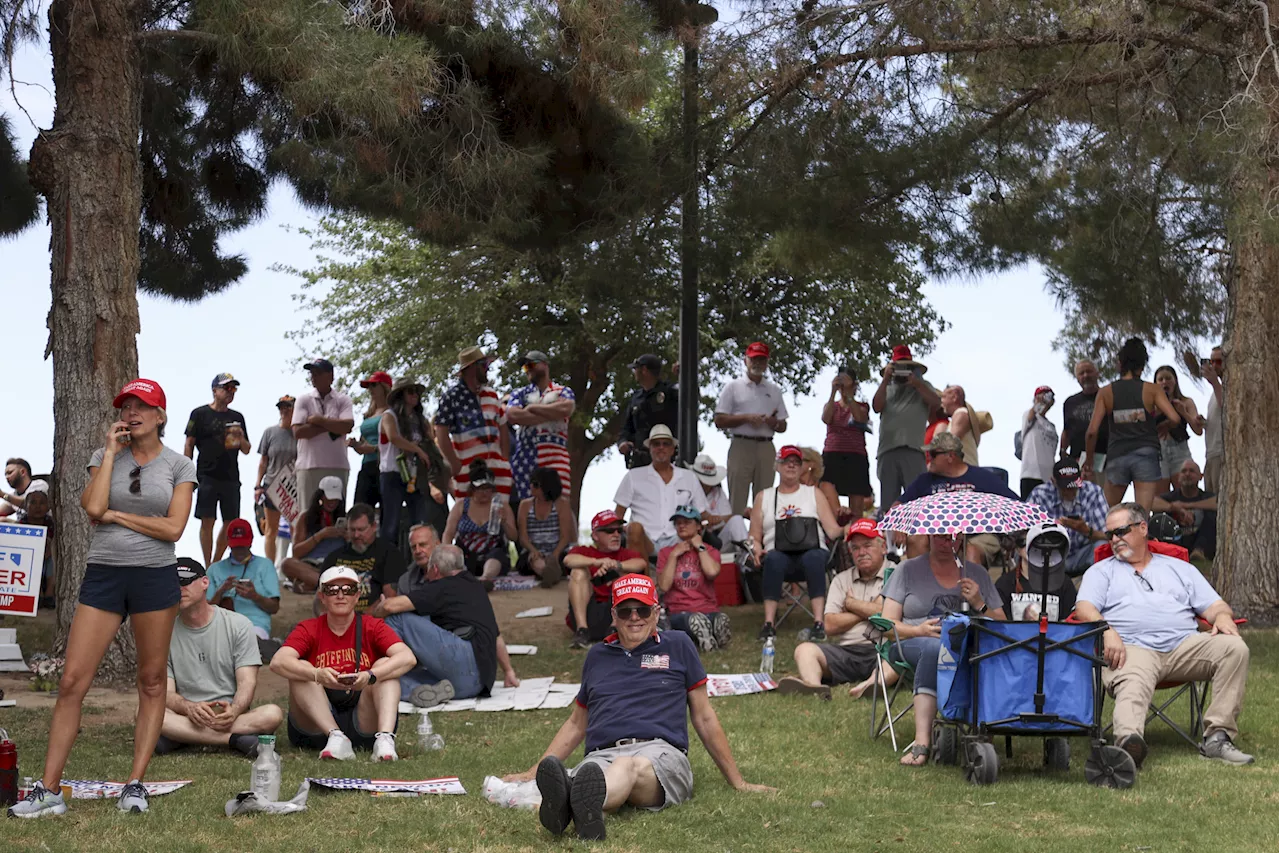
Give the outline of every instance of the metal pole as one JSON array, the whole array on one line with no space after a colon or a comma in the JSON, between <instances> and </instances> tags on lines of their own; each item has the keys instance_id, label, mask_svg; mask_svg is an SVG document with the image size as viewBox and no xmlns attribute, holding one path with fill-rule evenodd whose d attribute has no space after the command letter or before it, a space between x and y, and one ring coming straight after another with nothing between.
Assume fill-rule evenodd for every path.
<instances>
[{"instance_id":1,"label":"metal pole","mask_svg":"<svg viewBox=\"0 0 1280 853\"><path fill-rule=\"evenodd\" d=\"M698 344L698 271L700 238L698 180L698 29L692 24L698 0L685 0L690 14L684 48L683 83L683 135L686 185L681 204L681 279L682 287L679 352L679 459L691 464L698 451L698 412L700 397L698 378L699 349Z\"/></svg>"}]
</instances>

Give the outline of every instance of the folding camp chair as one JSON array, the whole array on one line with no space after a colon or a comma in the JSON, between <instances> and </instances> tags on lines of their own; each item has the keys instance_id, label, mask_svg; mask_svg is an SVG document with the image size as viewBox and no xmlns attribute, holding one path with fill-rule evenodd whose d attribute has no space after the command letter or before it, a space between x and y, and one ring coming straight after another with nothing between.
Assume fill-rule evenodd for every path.
<instances>
[{"instance_id":1,"label":"folding camp chair","mask_svg":"<svg viewBox=\"0 0 1280 853\"><path fill-rule=\"evenodd\" d=\"M740 548L735 555L744 601L753 604L762 602L761 588L762 570L748 549ZM798 607L810 617L811 622L816 622L817 618L810 607L805 604L807 593L795 592L795 584L784 583L779 606L785 608L775 622L775 627L781 626L791 612Z\"/></svg>"},{"instance_id":2,"label":"folding camp chair","mask_svg":"<svg viewBox=\"0 0 1280 853\"><path fill-rule=\"evenodd\" d=\"M891 691L885 680L883 666L878 664L875 672L876 684L872 700L872 711L870 727L871 738L876 739L888 731L894 751L898 751L895 726L900 719L913 709L914 699L906 703L904 707L895 712L894 705L903 686L913 681L914 669L901 655L900 643L894 623L879 614L869 617L868 622L883 635L875 647L882 663L886 663L898 673L899 677ZM891 569L885 568L885 585L891 573ZM896 658L892 653L898 651Z\"/></svg>"}]
</instances>

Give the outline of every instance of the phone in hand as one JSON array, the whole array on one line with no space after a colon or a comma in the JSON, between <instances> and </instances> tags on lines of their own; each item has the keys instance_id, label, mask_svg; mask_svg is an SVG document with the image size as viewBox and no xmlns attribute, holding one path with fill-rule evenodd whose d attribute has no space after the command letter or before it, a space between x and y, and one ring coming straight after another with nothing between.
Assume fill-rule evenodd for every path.
<instances>
[{"instance_id":1,"label":"phone in hand","mask_svg":"<svg viewBox=\"0 0 1280 853\"><path fill-rule=\"evenodd\" d=\"M358 677L358 673L349 673L347 674L342 674L337 676L337 680L341 683L346 684L354 684Z\"/></svg>"},{"instance_id":2,"label":"phone in hand","mask_svg":"<svg viewBox=\"0 0 1280 853\"><path fill-rule=\"evenodd\" d=\"M341 530L345 530L347 526L347 518L344 516L336 519L335 523L335 527Z\"/></svg>"}]
</instances>

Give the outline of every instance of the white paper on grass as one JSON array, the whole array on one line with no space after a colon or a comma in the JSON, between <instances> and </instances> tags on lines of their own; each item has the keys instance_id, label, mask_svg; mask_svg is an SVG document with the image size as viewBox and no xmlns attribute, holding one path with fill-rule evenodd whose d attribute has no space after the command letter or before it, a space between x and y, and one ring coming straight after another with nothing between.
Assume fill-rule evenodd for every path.
<instances>
[{"instance_id":1,"label":"white paper on grass","mask_svg":"<svg viewBox=\"0 0 1280 853\"><path fill-rule=\"evenodd\" d=\"M577 690L570 693L559 693L549 692L539 709L557 709L569 707L574 704L576 698ZM580 685L570 685L576 687Z\"/></svg>"},{"instance_id":2,"label":"white paper on grass","mask_svg":"<svg viewBox=\"0 0 1280 853\"><path fill-rule=\"evenodd\" d=\"M508 644L507 648L509 655L536 655L538 650L538 645Z\"/></svg>"},{"instance_id":3,"label":"white paper on grass","mask_svg":"<svg viewBox=\"0 0 1280 853\"><path fill-rule=\"evenodd\" d=\"M515 618L530 618L550 616L553 612L553 606L547 605L525 610L517 613Z\"/></svg>"}]
</instances>

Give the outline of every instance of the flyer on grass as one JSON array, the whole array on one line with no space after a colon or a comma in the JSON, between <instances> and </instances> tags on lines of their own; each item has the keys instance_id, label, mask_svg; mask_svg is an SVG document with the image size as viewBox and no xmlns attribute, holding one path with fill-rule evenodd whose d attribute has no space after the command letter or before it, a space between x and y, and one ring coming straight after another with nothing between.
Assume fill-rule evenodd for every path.
<instances>
[{"instance_id":1,"label":"flyer on grass","mask_svg":"<svg viewBox=\"0 0 1280 853\"><path fill-rule=\"evenodd\" d=\"M0 615L7 614L35 617L37 611L46 543L47 527L15 523L0 523Z\"/></svg>"}]
</instances>

